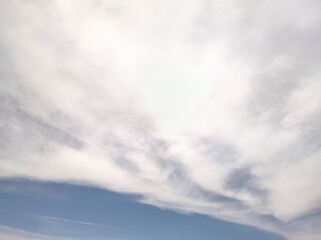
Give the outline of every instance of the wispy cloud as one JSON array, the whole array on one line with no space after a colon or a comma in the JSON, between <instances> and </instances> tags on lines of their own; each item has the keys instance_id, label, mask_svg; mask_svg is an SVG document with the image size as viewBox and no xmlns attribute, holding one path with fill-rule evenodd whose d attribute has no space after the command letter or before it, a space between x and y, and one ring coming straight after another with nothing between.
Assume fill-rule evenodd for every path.
<instances>
[{"instance_id":1,"label":"wispy cloud","mask_svg":"<svg viewBox=\"0 0 321 240\"><path fill-rule=\"evenodd\" d=\"M8 227L9 226L0 225L0 239L13 240L73 240L70 238L65 238L53 237L40 234L33 233L14 228Z\"/></svg>"},{"instance_id":2,"label":"wispy cloud","mask_svg":"<svg viewBox=\"0 0 321 240\"><path fill-rule=\"evenodd\" d=\"M16 228L9 227L4 225L0 225L0 239L7 240L75 240L75 238L63 237L58 237L42 234L27 231ZM123 240L125 239L115 238L110 238L105 236L104 239L109 240ZM99 239L101 238L97 238L95 239Z\"/></svg>"},{"instance_id":3,"label":"wispy cloud","mask_svg":"<svg viewBox=\"0 0 321 240\"><path fill-rule=\"evenodd\" d=\"M45 216L35 215L41 220L50 221L67 222L65 223L77 224L86 225L96 227L105 227L110 228L110 226L101 224L93 223L92 222L80 221L73 220L62 218L53 217Z\"/></svg>"},{"instance_id":4,"label":"wispy cloud","mask_svg":"<svg viewBox=\"0 0 321 240\"><path fill-rule=\"evenodd\" d=\"M85 225L94 227L98 227L111 228L111 226L107 225L90 222L84 221L80 221L73 219L69 219L58 217L46 216L44 215L32 214L21 212L14 211L6 209L0 209L0 212L15 214L26 217L33 218L39 221L54 222L61 222L79 225Z\"/></svg>"},{"instance_id":5,"label":"wispy cloud","mask_svg":"<svg viewBox=\"0 0 321 240\"><path fill-rule=\"evenodd\" d=\"M20 177L46 181L57 181L89 185L121 192L140 194L144 203L186 212L196 212L281 233L291 238L303 236L319 236L321 189L317 187L321 174L321 124L320 73L321 57L321 27L320 2L315 0L301 1L211 1L181 0L155 2L141 1L53 1L29 2L13 1L0 3L1 52L0 125L0 176L4 178ZM304 224L303 218L312 225Z\"/></svg>"}]
</instances>

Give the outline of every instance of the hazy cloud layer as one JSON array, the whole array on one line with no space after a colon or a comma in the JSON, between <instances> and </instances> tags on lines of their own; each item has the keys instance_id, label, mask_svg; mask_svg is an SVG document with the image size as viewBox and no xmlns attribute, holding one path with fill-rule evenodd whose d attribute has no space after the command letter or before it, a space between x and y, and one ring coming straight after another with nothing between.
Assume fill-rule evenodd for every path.
<instances>
[{"instance_id":1,"label":"hazy cloud layer","mask_svg":"<svg viewBox=\"0 0 321 240\"><path fill-rule=\"evenodd\" d=\"M157 206L185 212L195 212L276 232L293 239L320 239L321 175L321 2L316 0L278 1L201 1L197 0L179 1L111 1L5 1L0 4L0 80L0 177L5 178L19 177L47 181L58 181L91 185L122 192L140 194L143 202Z\"/></svg>"}]
</instances>

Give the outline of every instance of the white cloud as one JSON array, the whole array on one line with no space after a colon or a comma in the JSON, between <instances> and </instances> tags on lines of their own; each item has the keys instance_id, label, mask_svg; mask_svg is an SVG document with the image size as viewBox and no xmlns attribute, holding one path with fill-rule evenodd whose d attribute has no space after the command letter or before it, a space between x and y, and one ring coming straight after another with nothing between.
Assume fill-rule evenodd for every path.
<instances>
[{"instance_id":1,"label":"white cloud","mask_svg":"<svg viewBox=\"0 0 321 240\"><path fill-rule=\"evenodd\" d=\"M0 177L22 177L47 181L58 181L91 185L116 191L141 194L144 202L181 211L196 212L281 233L291 238L304 234L312 237L321 235L314 227L307 228L298 220L318 211L321 201L321 193L317 186L321 176L320 149L321 140L320 71L320 15L317 10L320 5L319 1L263 1L256 3L249 1L167 1L157 2L129 1L91 1L3 2L0 9L1 47L1 65L0 168ZM310 217L315 222L319 222L319 218Z\"/></svg>"}]
</instances>

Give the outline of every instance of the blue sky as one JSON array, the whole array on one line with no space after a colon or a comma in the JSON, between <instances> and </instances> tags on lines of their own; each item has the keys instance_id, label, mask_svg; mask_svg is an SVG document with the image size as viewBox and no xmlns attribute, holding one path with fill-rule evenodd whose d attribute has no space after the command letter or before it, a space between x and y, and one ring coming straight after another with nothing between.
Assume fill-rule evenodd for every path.
<instances>
[{"instance_id":1,"label":"blue sky","mask_svg":"<svg viewBox=\"0 0 321 240\"><path fill-rule=\"evenodd\" d=\"M139 0L59 0L23 1L0 1L0 148L1 216L0 238L16 240L69 238L73 239L98 237L105 234L126 240L163 237L177 234L177 238L188 238L200 233L200 239L216 238L229 239L264 239L268 232L281 236L288 240L320 240L321 208L321 149L321 17L319 0L167 0L161 1ZM104 213L105 208L113 213L109 215Z\"/></svg>"},{"instance_id":2,"label":"blue sky","mask_svg":"<svg viewBox=\"0 0 321 240\"><path fill-rule=\"evenodd\" d=\"M0 224L35 234L65 238L82 239L128 239L132 240L163 239L227 239L232 240L243 239L282 240L282 237L247 226L243 226L196 214L186 214L157 208L152 206L139 203L139 197L130 195L116 193L91 187L83 187L63 184L43 183L18 180L3 180L0 185L1 193L0 203L1 207L1 215ZM23 235L17 231L17 236Z\"/></svg>"}]
</instances>

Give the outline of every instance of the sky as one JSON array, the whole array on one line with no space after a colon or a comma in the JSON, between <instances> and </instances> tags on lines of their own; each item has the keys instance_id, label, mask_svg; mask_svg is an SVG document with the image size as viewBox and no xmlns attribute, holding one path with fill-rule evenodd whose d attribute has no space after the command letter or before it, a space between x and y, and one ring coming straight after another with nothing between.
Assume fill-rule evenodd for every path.
<instances>
[{"instance_id":1,"label":"sky","mask_svg":"<svg viewBox=\"0 0 321 240\"><path fill-rule=\"evenodd\" d=\"M125 239L140 240L147 240L151 239L160 240L167 239L171 240L180 239L190 240L195 239L225 239L234 240L243 239L254 240L258 239L267 240L285 240L281 236L268 232L264 232L253 227L239 225L197 214L184 214L173 211L139 203L139 195L126 195L95 188L57 183L40 183L20 180L10 181L6 180L1 182L0 186L1 196L0 202L2 207L0 222L0 239L29 240L65 240L74 239L121 240Z\"/></svg>"},{"instance_id":2,"label":"sky","mask_svg":"<svg viewBox=\"0 0 321 240\"><path fill-rule=\"evenodd\" d=\"M321 2L317 0L243 0L168 0L160 1L138 0L28 0L24 1L10 0L0 3L0 239L13 240L45 239L52 240L95 239L99 240L188 239L218 239L321 240L321 206Z\"/></svg>"}]
</instances>

